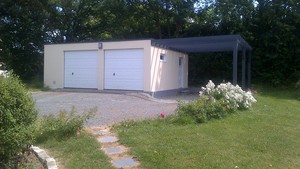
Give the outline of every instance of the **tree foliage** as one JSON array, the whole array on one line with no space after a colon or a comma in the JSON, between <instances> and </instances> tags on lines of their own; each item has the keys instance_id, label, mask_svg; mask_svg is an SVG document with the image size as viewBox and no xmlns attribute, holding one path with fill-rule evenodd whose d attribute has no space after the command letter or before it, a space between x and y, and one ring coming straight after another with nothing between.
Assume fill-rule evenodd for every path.
<instances>
[{"instance_id":1,"label":"tree foliage","mask_svg":"<svg viewBox=\"0 0 300 169\"><path fill-rule=\"evenodd\" d=\"M0 40L0 62L3 62L7 69L13 69L16 74L22 75L23 78L29 78L40 70L42 66L42 61L43 39L45 36L45 29L44 22L46 17L44 14L45 10L45 3L41 1L37 0L27 1L15 1L5 0L0 3L0 33L1 31Z\"/></svg>"},{"instance_id":2,"label":"tree foliage","mask_svg":"<svg viewBox=\"0 0 300 169\"><path fill-rule=\"evenodd\" d=\"M25 80L42 73L43 61L43 44L48 43L81 42L88 41L96 41L104 39L128 39L151 38L168 38L212 35L231 34L240 34L254 47L253 58L253 76L255 80L260 80L274 84L282 84L287 80L295 81L300 75L300 47L300 2L296 0L189 0L182 1L178 0L63 0L18 0L14 1L4 0L0 2L0 62L4 64L7 69L12 69ZM194 61L204 66L198 69L196 64L191 66L195 75L204 71L209 74L209 69L205 67L212 59L204 59L195 56ZM230 63L225 58L224 63L228 67ZM225 73L219 70L220 75Z\"/></svg>"},{"instance_id":3,"label":"tree foliage","mask_svg":"<svg viewBox=\"0 0 300 169\"><path fill-rule=\"evenodd\" d=\"M295 0L285 1L281 1L277 0L273 1L264 1L260 0L256 9L254 18L252 22L253 25L252 30L254 37L252 43L254 47L254 59L255 75L259 76L261 80L268 81L276 85L280 84L289 79L296 80L300 78L299 70L300 62L300 13L300 2Z\"/></svg>"}]
</instances>

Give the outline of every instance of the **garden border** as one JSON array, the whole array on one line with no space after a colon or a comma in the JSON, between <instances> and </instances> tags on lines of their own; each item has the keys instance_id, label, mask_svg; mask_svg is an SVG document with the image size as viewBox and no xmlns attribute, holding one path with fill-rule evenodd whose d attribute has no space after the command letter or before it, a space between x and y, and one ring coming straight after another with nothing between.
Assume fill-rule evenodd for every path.
<instances>
[{"instance_id":1,"label":"garden border","mask_svg":"<svg viewBox=\"0 0 300 169\"><path fill-rule=\"evenodd\" d=\"M34 153L38 158L39 160L46 169L58 169L58 167L57 167L55 159L50 157L51 156L48 156L46 152L44 151L46 150L40 149L41 148L35 146L31 146L30 149L30 150L34 152Z\"/></svg>"}]
</instances>

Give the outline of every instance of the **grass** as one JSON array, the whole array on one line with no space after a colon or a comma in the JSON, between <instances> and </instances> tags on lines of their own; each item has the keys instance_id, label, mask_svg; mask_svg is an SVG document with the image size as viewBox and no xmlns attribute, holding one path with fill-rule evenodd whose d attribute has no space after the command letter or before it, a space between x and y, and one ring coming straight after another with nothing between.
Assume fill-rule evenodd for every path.
<instances>
[{"instance_id":1,"label":"grass","mask_svg":"<svg viewBox=\"0 0 300 169\"><path fill-rule=\"evenodd\" d=\"M71 169L94 168L108 169L112 168L108 158L100 149L100 145L97 141L95 137L83 131L79 137L72 137L65 140L49 139L36 145L46 149L50 151L49 155L53 157L57 160L59 164L59 168Z\"/></svg>"},{"instance_id":2,"label":"grass","mask_svg":"<svg viewBox=\"0 0 300 169\"><path fill-rule=\"evenodd\" d=\"M41 80L36 77L37 78L35 78L30 81L24 81L25 86L28 90L32 92L41 91L49 91L50 89L49 87L44 85L43 81Z\"/></svg>"},{"instance_id":3,"label":"grass","mask_svg":"<svg viewBox=\"0 0 300 169\"><path fill-rule=\"evenodd\" d=\"M300 168L300 101L297 100L294 92L290 90L285 90L263 89L255 95L258 101L250 110L239 112L220 120L216 120L200 125L193 124L189 125L175 125L170 122L170 118L164 119L150 120L139 122L126 122L114 127L114 131L118 132L121 143L131 147L131 153L136 156L141 161L141 165L145 168L222 168L226 169L231 168L255 169L260 168L296 169Z\"/></svg>"}]
</instances>

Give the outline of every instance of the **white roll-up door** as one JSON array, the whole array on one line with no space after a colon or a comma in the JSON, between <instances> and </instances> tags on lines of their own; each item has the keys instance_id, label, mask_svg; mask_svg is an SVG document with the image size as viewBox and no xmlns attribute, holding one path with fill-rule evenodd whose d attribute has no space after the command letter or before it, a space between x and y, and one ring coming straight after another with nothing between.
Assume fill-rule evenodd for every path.
<instances>
[{"instance_id":1,"label":"white roll-up door","mask_svg":"<svg viewBox=\"0 0 300 169\"><path fill-rule=\"evenodd\" d=\"M69 88L92 88L97 89L98 87L98 62L97 51L66 51L64 54L65 67L64 80L64 87Z\"/></svg>"},{"instance_id":2,"label":"white roll-up door","mask_svg":"<svg viewBox=\"0 0 300 169\"><path fill-rule=\"evenodd\" d=\"M104 89L108 89L129 90L144 90L144 49L123 49L121 50L105 50L105 70Z\"/></svg>"}]
</instances>

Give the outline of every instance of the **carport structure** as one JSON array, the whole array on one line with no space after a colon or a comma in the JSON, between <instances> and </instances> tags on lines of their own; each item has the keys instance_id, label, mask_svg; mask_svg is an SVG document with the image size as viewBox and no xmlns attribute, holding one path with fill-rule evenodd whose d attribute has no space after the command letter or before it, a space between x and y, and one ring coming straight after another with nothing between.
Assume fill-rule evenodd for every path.
<instances>
[{"instance_id":1,"label":"carport structure","mask_svg":"<svg viewBox=\"0 0 300 169\"><path fill-rule=\"evenodd\" d=\"M233 51L233 63L232 82L235 86L238 80L237 75L238 77L238 55L239 51L242 51L242 88L245 89L246 87L246 61L247 63L247 88L251 88L251 69L252 51L252 47L239 35L221 35L217 36L212 36L196 37L184 38L162 39L158 39L152 40L152 46L155 46L168 49L177 51L190 54L191 53L224 52L228 52ZM246 54L248 57L247 59Z\"/></svg>"}]
</instances>

